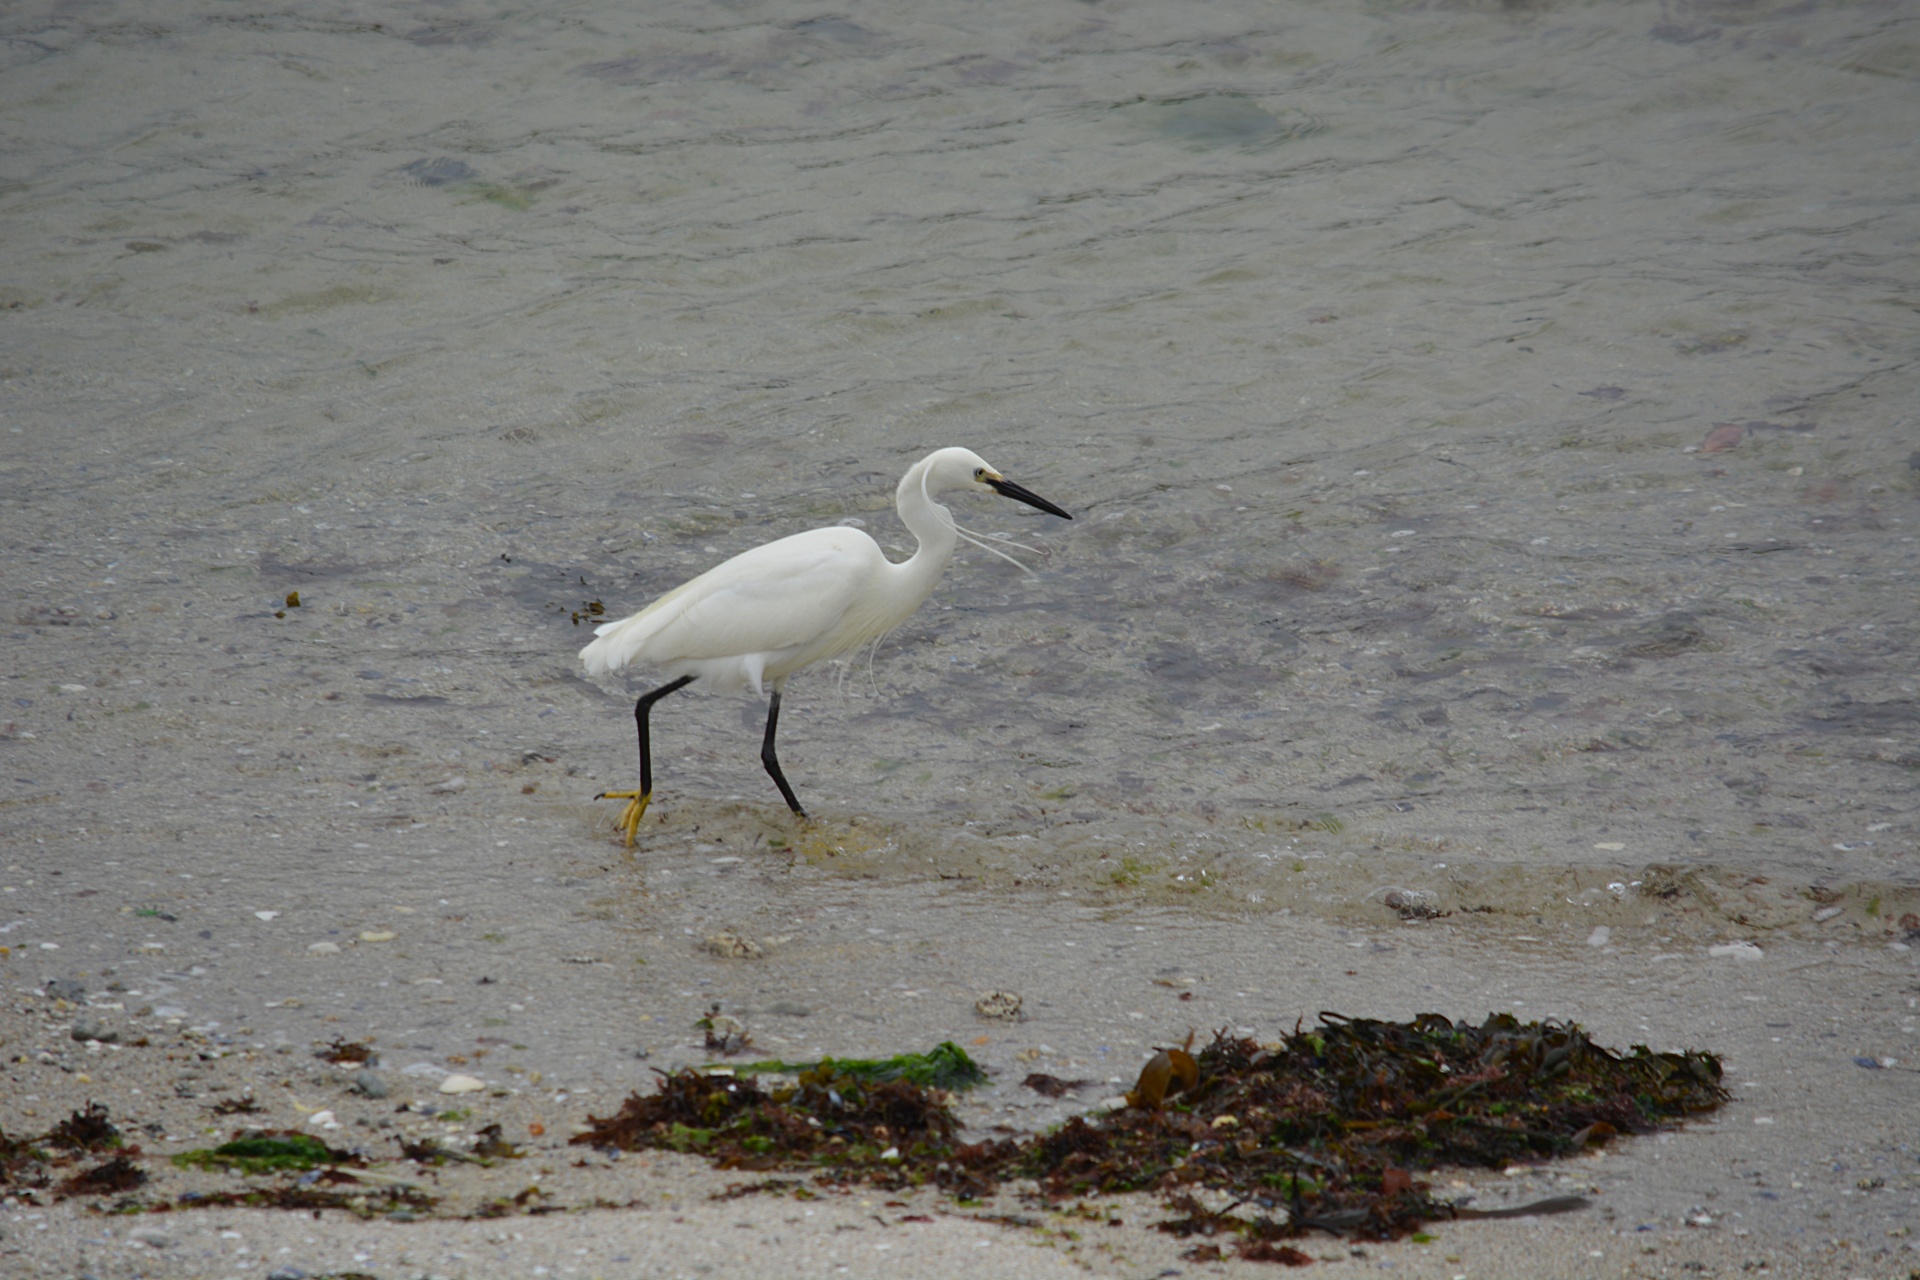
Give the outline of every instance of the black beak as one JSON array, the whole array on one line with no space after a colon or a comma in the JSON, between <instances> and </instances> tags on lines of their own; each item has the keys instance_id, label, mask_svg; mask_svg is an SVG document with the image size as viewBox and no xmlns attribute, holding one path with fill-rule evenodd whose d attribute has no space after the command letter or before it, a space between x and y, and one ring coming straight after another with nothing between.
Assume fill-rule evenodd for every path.
<instances>
[{"instance_id":1,"label":"black beak","mask_svg":"<svg viewBox=\"0 0 1920 1280\"><path fill-rule=\"evenodd\" d=\"M1012 482L1004 479L985 479L986 483L1001 495L1021 502L1055 516L1069 520L1073 518L1067 511Z\"/></svg>"}]
</instances>

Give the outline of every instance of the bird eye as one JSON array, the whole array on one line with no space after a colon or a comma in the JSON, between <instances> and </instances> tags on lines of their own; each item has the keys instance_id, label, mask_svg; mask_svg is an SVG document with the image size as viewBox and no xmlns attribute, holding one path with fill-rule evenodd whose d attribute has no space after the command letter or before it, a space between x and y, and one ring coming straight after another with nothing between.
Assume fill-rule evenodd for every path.
<instances>
[{"instance_id":1,"label":"bird eye","mask_svg":"<svg viewBox=\"0 0 1920 1280\"><path fill-rule=\"evenodd\" d=\"M975 481L984 481L986 476L986 472L984 468L976 468L974 475Z\"/></svg>"}]
</instances>

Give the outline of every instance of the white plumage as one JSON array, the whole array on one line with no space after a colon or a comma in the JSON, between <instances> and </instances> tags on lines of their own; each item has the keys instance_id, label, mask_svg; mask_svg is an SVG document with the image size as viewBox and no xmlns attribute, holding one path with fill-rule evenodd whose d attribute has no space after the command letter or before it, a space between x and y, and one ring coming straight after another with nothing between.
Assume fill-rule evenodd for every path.
<instances>
[{"instance_id":1,"label":"white plumage","mask_svg":"<svg viewBox=\"0 0 1920 1280\"><path fill-rule=\"evenodd\" d=\"M890 562L872 538L854 528L836 527L806 531L746 551L670 591L630 617L602 625L580 655L589 675L609 674L636 663L654 668L670 680L635 703L640 749L640 789L635 792L603 792L603 796L630 800L620 822L630 846L651 794L647 717L652 703L697 678L723 690L772 690L762 761L794 812L805 814L779 769L772 744L785 679L802 667L858 649L896 629L931 594L962 536L949 511L932 497L943 490L969 487L991 490L1070 520L1068 512L1008 481L971 450L944 447L910 468L895 491L897 512L919 544L906 562Z\"/></svg>"},{"instance_id":2,"label":"white plumage","mask_svg":"<svg viewBox=\"0 0 1920 1280\"><path fill-rule=\"evenodd\" d=\"M803 665L846 652L893 629L925 598L934 582L889 618L860 601L888 593L887 578L906 568L887 561L874 540L854 528L810 530L746 551L663 595L638 614L596 628L596 639L581 652L588 674L607 674L633 663L645 664L670 677L690 673L724 691L750 688L759 695L767 679L777 683ZM855 621L863 615L873 624L862 628Z\"/></svg>"}]
</instances>

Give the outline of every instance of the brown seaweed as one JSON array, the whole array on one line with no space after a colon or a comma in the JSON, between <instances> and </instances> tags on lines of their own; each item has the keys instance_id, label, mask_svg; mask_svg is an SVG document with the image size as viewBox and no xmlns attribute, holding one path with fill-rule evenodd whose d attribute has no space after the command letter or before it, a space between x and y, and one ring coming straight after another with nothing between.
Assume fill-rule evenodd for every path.
<instances>
[{"instance_id":1,"label":"brown seaweed","mask_svg":"<svg viewBox=\"0 0 1920 1280\"><path fill-rule=\"evenodd\" d=\"M613 1117L588 1117L590 1130L571 1139L572 1143L629 1150L660 1148L704 1154L724 1169L774 1170L804 1166L817 1168L829 1180L862 1181L885 1187L904 1186L919 1180L912 1175L952 1151L957 1121L935 1092L906 1080L877 1081L827 1070L802 1071L795 1085L763 1090L754 1080L687 1070L661 1075L655 1095L632 1095Z\"/></svg>"},{"instance_id":2,"label":"brown seaweed","mask_svg":"<svg viewBox=\"0 0 1920 1280\"><path fill-rule=\"evenodd\" d=\"M387 1187L340 1191L328 1190L297 1182L282 1182L276 1184L230 1191L187 1192L172 1201L149 1206L135 1206L150 1212L204 1208L269 1208L313 1212L329 1209L343 1210L364 1218L385 1214L429 1212L438 1201L412 1187Z\"/></svg>"},{"instance_id":3,"label":"brown seaweed","mask_svg":"<svg viewBox=\"0 0 1920 1280\"><path fill-rule=\"evenodd\" d=\"M57 1185L54 1193L57 1200L82 1195L103 1195L129 1191L147 1182L149 1175L135 1163L141 1154L139 1147L132 1147L91 1168L77 1172Z\"/></svg>"},{"instance_id":4,"label":"brown seaweed","mask_svg":"<svg viewBox=\"0 0 1920 1280\"><path fill-rule=\"evenodd\" d=\"M1318 1023L1267 1045L1222 1031L1196 1054L1192 1042L1154 1054L1121 1110L1074 1116L1049 1133L966 1142L945 1090L872 1070L877 1064L827 1059L775 1079L772 1064L752 1064L754 1074L661 1072L654 1094L630 1096L612 1117L595 1117L573 1142L603 1148L664 1149L702 1155L724 1170L806 1173L816 1185L938 1189L962 1202L986 1197L1011 1180L1030 1181L1029 1199L1056 1208L1107 1193L1148 1192L1162 1197L1172 1215L1160 1228L1193 1241L1184 1256L1196 1261L1236 1258L1298 1265L1308 1257L1289 1242L1314 1230L1376 1241L1406 1235L1427 1221L1567 1212L1586 1206L1577 1196L1482 1212L1433 1198L1424 1173L1440 1167L1497 1168L1564 1157L1615 1137L1663 1128L1717 1107L1727 1098L1717 1057L1705 1052L1614 1051L1595 1044L1578 1025L1495 1014L1476 1026L1428 1013L1402 1024L1323 1012ZM363 1157L293 1131L248 1130L221 1146L174 1156L175 1164L224 1168L277 1182L147 1203L123 1198L115 1212L242 1206L411 1215L437 1203L411 1186L367 1187ZM0 1184L24 1200L49 1187L57 1197L122 1195L146 1183L139 1148L124 1145L104 1106L91 1104L32 1139L0 1138ZM414 1160L490 1162L519 1154L496 1125L479 1129L472 1154L401 1139ZM532 1188L481 1207L478 1216L562 1211ZM729 1193L813 1194L790 1178L732 1187ZM54 1168L77 1165L87 1152L109 1157L54 1184Z\"/></svg>"},{"instance_id":5,"label":"brown seaweed","mask_svg":"<svg viewBox=\"0 0 1920 1280\"><path fill-rule=\"evenodd\" d=\"M50 1145L73 1151L96 1151L121 1146L121 1135L108 1118L108 1109L102 1104L90 1102L84 1110L77 1110L47 1131L40 1140Z\"/></svg>"},{"instance_id":6,"label":"brown seaweed","mask_svg":"<svg viewBox=\"0 0 1920 1280\"><path fill-rule=\"evenodd\" d=\"M1444 1166L1490 1168L1563 1157L1617 1134L1645 1133L1717 1107L1727 1096L1718 1059L1705 1052L1657 1053L1637 1045L1624 1055L1595 1044L1576 1024L1491 1015L1478 1026L1427 1013L1401 1024L1325 1013L1318 1024L1268 1046L1221 1032L1198 1054L1163 1048L1146 1066L1123 1111L1074 1117L1046 1135L969 1144L956 1139L960 1126L939 1094L902 1081L879 1085L822 1072L802 1073L797 1085L764 1090L753 1081L688 1071L662 1076L654 1096L633 1095L612 1118L593 1117L574 1143L626 1149L661 1148L700 1154L726 1169L812 1170L820 1183L862 1182L884 1188L931 1185L963 1198L984 1196L1008 1178L1032 1179L1052 1204L1092 1194L1151 1191L1170 1197L1174 1230L1235 1236L1240 1256L1294 1262L1282 1241L1316 1229L1359 1239L1395 1239L1436 1218L1483 1216L1433 1198L1418 1172ZM1201 1187L1232 1199L1228 1209L1208 1212L1192 1194ZM1565 1198L1512 1212L1560 1212L1584 1204ZM1230 1213L1242 1204L1255 1210L1251 1218Z\"/></svg>"}]
</instances>

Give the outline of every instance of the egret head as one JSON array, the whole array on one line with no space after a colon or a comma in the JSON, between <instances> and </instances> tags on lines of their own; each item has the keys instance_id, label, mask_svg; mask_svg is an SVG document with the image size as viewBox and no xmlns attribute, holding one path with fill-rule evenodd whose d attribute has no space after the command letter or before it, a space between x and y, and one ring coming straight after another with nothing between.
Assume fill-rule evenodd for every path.
<instances>
[{"instance_id":1,"label":"egret head","mask_svg":"<svg viewBox=\"0 0 1920 1280\"><path fill-rule=\"evenodd\" d=\"M977 454L965 448L948 447L936 451L921 462L924 490L929 496L944 489L965 488L986 489L1016 500L1061 518L1072 519L1071 515L1060 507L1008 480Z\"/></svg>"}]
</instances>

